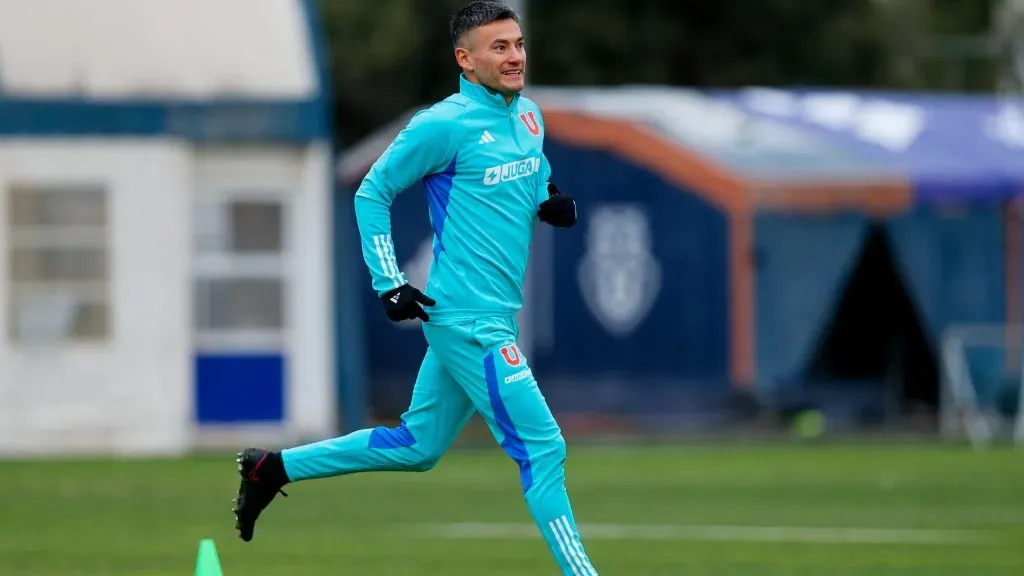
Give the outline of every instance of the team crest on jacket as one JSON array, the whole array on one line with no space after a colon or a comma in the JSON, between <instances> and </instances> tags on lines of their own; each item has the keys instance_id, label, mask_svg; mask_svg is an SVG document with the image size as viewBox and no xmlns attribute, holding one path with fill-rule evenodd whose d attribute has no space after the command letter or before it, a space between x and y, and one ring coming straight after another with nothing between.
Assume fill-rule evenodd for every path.
<instances>
[{"instance_id":1,"label":"team crest on jacket","mask_svg":"<svg viewBox=\"0 0 1024 576\"><path fill-rule=\"evenodd\" d=\"M539 124L533 112L530 111L519 115L520 119L532 135L537 136L540 134L540 129Z\"/></svg>"}]
</instances>

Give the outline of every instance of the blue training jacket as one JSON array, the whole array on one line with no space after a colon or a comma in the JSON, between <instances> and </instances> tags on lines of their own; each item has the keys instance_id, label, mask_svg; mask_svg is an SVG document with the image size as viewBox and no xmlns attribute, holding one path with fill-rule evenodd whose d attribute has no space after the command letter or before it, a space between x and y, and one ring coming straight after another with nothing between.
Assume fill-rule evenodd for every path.
<instances>
[{"instance_id":1,"label":"blue training jacket","mask_svg":"<svg viewBox=\"0 0 1024 576\"><path fill-rule=\"evenodd\" d=\"M524 278L539 204L547 199L547 185L551 170L543 153L544 125L540 110L533 102L519 94L507 105L503 97L460 76L460 91L416 114L378 159L363 180L354 199L363 257L370 271L373 289L380 295L407 282L398 265L392 240L390 208L395 197L421 179L426 190L432 228L434 257L424 292L438 303L427 308L431 324L454 325L486 317L515 315L522 307Z\"/></svg>"}]
</instances>

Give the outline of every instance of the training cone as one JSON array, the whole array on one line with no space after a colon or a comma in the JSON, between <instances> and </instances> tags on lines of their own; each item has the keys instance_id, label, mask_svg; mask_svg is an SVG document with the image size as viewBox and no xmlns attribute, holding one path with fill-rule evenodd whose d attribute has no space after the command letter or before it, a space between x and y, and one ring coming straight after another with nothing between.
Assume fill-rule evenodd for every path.
<instances>
[{"instance_id":1,"label":"training cone","mask_svg":"<svg viewBox=\"0 0 1024 576\"><path fill-rule=\"evenodd\" d=\"M205 539L200 542L197 559L195 576L223 576L223 574L219 560L215 544L212 539Z\"/></svg>"}]
</instances>

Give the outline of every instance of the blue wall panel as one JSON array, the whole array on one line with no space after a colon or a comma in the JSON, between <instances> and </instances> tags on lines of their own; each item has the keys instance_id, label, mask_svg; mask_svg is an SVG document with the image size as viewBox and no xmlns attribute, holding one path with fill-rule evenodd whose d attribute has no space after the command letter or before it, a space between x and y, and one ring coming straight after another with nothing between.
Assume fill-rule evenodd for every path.
<instances>
[{"instance_id":1,"label":"blue wall panel","mask_svg":"<svg viewBox=\"0 0 1024 576\"><path fill-rule=\"evenodd\" d=\"M280 422L284 419L285 407L286 361L282 354L266 353L205 353L195 356L195 419L201 424L226 424Z\"/></svg>"},{"instance_id":2,"label":"blue wall panel","mask_svg":"<svg viewBox=\"0 0 1024 576\"><path fill-rule=\"evenodd\" d=\"M582 377L621 373L637 379L654 378L721 379L727 376L729 361L729 337L728 224L725 216L709 204L666 183L657 175L603 152L564 146L549 142L546 151L553 168L553 178L563 190L579 198L579 223L572 231L554 230L554 281L555 349L550 356L535 359L543 375ZM602 323L593 303L603 296L584 293L589 289L596 292L622 290L615 285L616 274L624 272L653 293L649 311L633 332L620 337ZM604 207L634 205L643 211L649 235L643 251L621 245L628 242L628 233L610 251L595 247L589 234L597 233L591 217Z\"/></svg>"}]
</instances>

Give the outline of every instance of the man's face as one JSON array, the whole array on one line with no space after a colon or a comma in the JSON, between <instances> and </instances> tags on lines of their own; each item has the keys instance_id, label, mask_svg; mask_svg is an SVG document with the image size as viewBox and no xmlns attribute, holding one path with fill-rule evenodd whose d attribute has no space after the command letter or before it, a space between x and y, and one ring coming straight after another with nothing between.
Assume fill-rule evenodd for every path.
<instances>
[{"instance_id":1,"label":"man's face","mask_svg":"<svg viewBox=\"0 0 1024 576\"><path fill-rule=\"evenodd\" d=\"M509 19L492 22L473 30L466 36L465 43L466 49L460 48L455 51L460 65L480 83L507 96L520 92L525 87L525 75L526 53L520 26L514 20Z\"/></svg>"}]
</instances>

